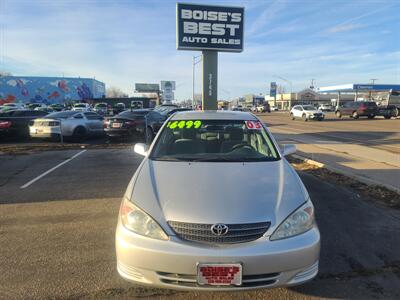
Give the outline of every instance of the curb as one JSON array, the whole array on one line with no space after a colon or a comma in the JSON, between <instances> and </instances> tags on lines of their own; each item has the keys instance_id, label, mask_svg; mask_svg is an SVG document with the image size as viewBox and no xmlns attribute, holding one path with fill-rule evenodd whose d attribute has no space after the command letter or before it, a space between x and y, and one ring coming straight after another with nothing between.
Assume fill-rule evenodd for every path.
<instances>
[{"instance_id":1,"label":"curb","mask_svg":"<svg viewBox=\"0 0 400 300\"><path fill-rule=\"evenodd\" d=\"M354 174L325 164L308 158L297 154L293 154L292 157L301 160L306 163L316 166L320 168L324 168L332 172L344 175L345 176L353 179L365 184L369 185L380 186L388 189L399 194L400 194L400 189L391 185L386 184L363 176Z\"/></svg>"}]
</instances>

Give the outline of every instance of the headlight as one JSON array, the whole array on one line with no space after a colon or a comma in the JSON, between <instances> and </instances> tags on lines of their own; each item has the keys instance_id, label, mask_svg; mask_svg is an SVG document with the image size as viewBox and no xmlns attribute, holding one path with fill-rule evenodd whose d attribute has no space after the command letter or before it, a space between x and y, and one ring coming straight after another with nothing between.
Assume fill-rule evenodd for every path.
<instances>
[{"instance_id":1,"label":"headlight","mask_svg":"<svg viewBox=\"0 0 400 300\"><path fill-rule=\"evenodd\" d=\"M137 207L130 201L128 199L124 199L121 205L120 212L120 216L123 226L129 230L141 235L152 238L162 240L168 240L168 236L163 230L158 223L153 220L150 216L143 211Z\"/></svg>"},{"instance_id":2,"label":"headlight","mask_svg":"<svg viewBox=\"0 0 400 300\"><path fill-rule=\"evenodd\" d=\"M314 223L314 209L313 205L310 200L306 202L306 203L290 215L286 220L282 222L271 236L270 239L272 241L286 238L301 234L309 230L313 227Z\"/></svg>"}]
</instances>

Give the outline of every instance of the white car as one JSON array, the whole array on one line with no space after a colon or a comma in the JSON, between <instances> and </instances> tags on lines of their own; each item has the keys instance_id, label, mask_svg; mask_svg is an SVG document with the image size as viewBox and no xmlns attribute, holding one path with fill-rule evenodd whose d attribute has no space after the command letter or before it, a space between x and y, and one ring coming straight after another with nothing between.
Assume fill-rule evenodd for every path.
<instances>
[{"instance_id":1,"label":"white car","mask_svg":"<svg viewBox=\"0 0 400 300\"><path fill-rule=\"evenodd\" d=\"M314 218L314 208L309 195L301 180L284 156L295 152L295 145L283 145L279 147L262 121L251 113L227 111L208 111L203 112L187 111L176 113L167 120L149 148L144 144L135 144L134 151L145 157L130 181L121 203L115 240L116 246L117 270L122 277L134 283L173 289L210 291L232 291L297 285L313 279L318 273L320 242L320 234Z\"/></svg>"},{"instance_id":2,"label":"white car","mask_svg":"<svg viewBox=\"0 0 400 300\"><path fill-rule=\"evenodd\" d=\"M274 106L271 106L270 109L272 111L278 111L279 110L278 107Z\"/></svg>"},{"instance_id":3,"label":"white car","mask_svg":"<svg viewBox=\"0 0 400 300\"><path fill-rule=\"evenodd\" d=\"M331 111L333 110L333 106L329 104L321 104L318 108L319 110L324 111Z\"/></svg>"},{"instance_id":4,"label":"white car","mask_svg":"<svg viewBox=\"0 0 400 300\"><path fill-rule=\"evenodd\" d=\"M311 105L294 105L290 112L290 116L294 121L296 118L300 118L305 121L312 120L316 120L321 121L325 118L325 114L320 110Z\"/></svg>"},{"instance_id":5,"label":"white car","mask_svg":"<svg viewBox=\"0 0 400 300\"><path fill-rule=\"evenodd\" d=\"M87 103L77 103L73 105L72 110L73 111L91 111L91 106Z\"/></svg>"}]
</instances>

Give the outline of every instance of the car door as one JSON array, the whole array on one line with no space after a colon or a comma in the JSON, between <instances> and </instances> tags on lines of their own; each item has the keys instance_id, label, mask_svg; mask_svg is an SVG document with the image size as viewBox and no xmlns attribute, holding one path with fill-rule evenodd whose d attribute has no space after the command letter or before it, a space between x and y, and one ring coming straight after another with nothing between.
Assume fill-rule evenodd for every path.
<instances>
[{"instance_id":1,"label":"car door","mask_svg":"<svg viewBox=\"0 0 400 300\"><path fill-rule=\"evenodd\" d=\"M159 131L165 120L165 117L159 113L157 112L151 112L147 115L148 119L148 123L150 123L152 128L155 133Z\"/></svg>"},{"instance_id":2,"label":"car door","mask_svg":"<svg viewBox=\"0 0 400 300\"><path fill-rule=\"evenodd\" d=\"M298 106L294 106L292 109L292 113L294 117L297 117L298 110Z\"/></svg>"},{"instance_id":3,"label":"car door","mask_svg":"<svg viewBox=\"0 0 400 300\"><path fill-rule=\"evenodd\" d=\"M295 109L295 117L301 117L302 115L302 107L300 106L296 106Z\"/></svg>"},{"instance_id":4,"label":"car door","mask_svg":"<svg viewBox=\"0 0 400 300\"><path fill-rule=\"evenodd\" d=\"M94 133L98 133L102 131L103 131L103 118L99 115L93 112L87 112L83 113L86 119L87 126L93 134Z\"/></svg>"}]
</instances>

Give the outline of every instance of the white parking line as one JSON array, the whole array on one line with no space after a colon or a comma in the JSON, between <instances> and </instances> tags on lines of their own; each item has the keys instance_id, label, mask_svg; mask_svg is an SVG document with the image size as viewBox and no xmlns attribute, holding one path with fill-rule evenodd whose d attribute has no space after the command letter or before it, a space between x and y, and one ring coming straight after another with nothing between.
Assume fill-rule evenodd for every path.
<instances>
[{"instance_id":1,"label":"white parking line","mask_svg":"<svg viewBox=\"0 0 400 300\"><path fill-rule=\"evenodd\" d=\"M72 160L77 157L83 153L87 151L87 149L86 149L79 152L70 158L64 161L52 168L43 173L20 187L22 189L24 189L28 187L35 182L52 172L58 168Z\"/></svg>"}]
</instances>

